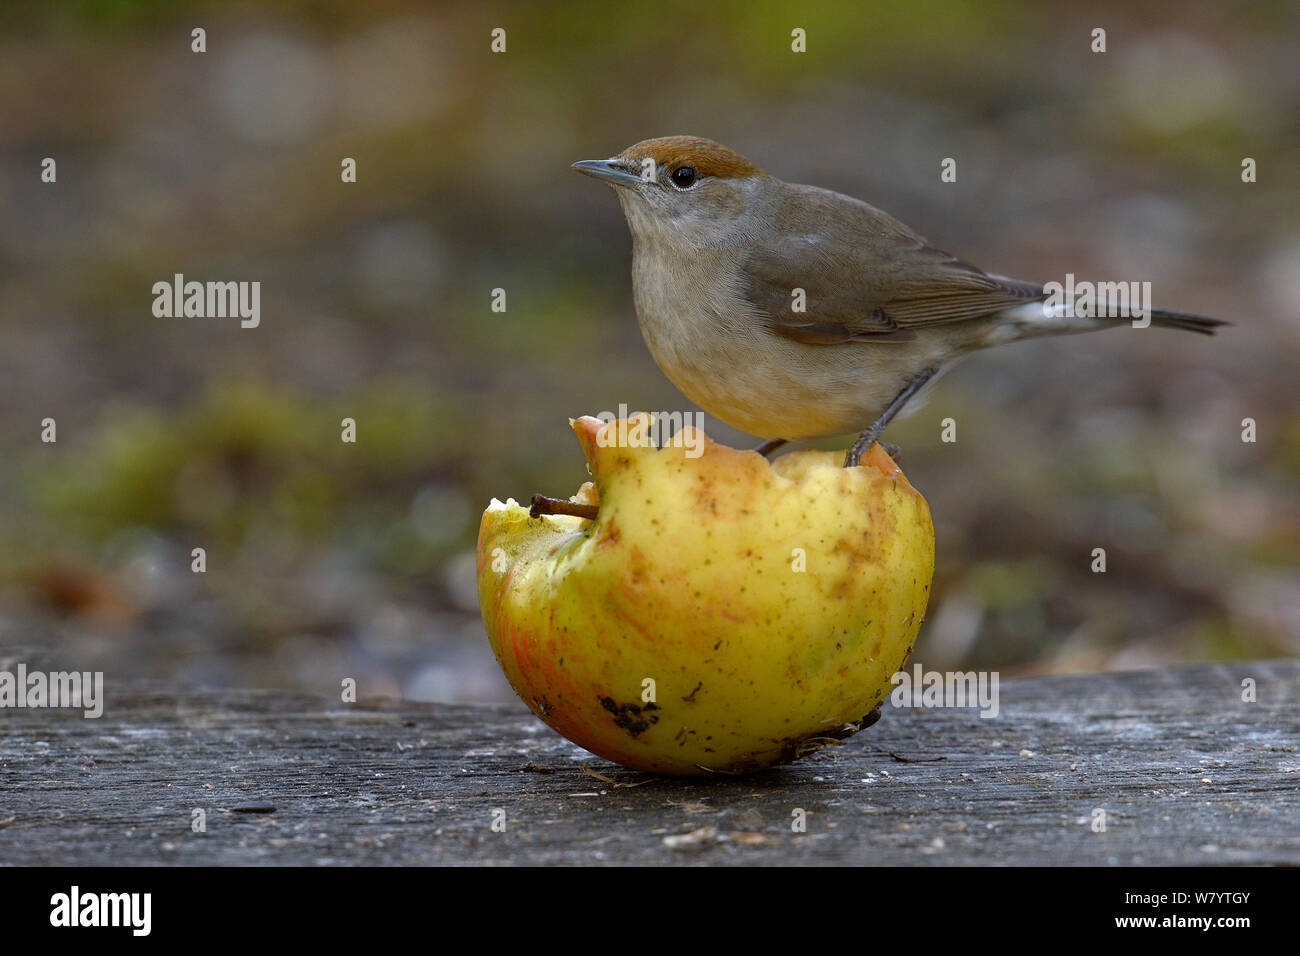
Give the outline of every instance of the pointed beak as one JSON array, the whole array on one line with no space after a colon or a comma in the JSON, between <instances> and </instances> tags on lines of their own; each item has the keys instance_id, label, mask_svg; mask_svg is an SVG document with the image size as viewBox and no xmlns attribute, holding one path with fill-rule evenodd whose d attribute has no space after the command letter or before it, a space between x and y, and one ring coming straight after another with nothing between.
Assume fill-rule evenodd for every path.
<instances>
[{"instance_id":1,"label":"pointed beak","mask_svg":"<svg viewBox=\"0 0 1300 956\"><path fill-rule=\"evenodd\" d=\"M573 163L571 168L598 179L604 180L616 186L640 185L642 181L640 177L627 169L619 162L613 159L606 160L586 160Z\"/></svg>"}]
</instances>

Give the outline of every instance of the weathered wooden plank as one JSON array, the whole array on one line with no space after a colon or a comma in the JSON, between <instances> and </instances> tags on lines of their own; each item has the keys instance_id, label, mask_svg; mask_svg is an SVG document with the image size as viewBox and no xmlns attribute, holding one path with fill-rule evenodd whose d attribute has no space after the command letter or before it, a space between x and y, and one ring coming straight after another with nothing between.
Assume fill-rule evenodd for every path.
<instances>
[{"instance_id":1,"label":"weathered wooden plank","mask_svg":"<svg viewBox=\"0 0 1300 956\"><path fill-rule=\"evenodd\" d=\"M0 862L10 864L307 864L588 863L1151 864L1300 863L1300 661L1188 666L1165 671L1003 681L1000 717L982 721L974 710L897 710L841 747L753 777L712 781L654 779L588 756L516 706L465 707L386 702L347 705L290 694L185 692L145 685L113 690L101 720L55 710L0 710ZM1247 676L1258 681L1258 703L1242 703L1240 683ZM1108 814L1106 832L1094 832L1088 823L1098 807ZM207 811L206 833L190 831L194 808ZM807 833L791 832L792 813L807 812ZM934 762L898 762L890 753L944 759ZM505 832L492 831L493 811L505 810ZM586 774L582 762L615 783Z\"/></svg>"}]
</instances>

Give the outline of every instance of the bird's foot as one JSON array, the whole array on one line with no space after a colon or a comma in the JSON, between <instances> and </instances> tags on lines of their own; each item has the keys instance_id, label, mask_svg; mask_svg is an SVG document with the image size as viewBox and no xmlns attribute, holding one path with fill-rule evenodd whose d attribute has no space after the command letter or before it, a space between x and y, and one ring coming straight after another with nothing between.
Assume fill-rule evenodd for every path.
<instances>
[{"instance_id":1,"label":"bird's foot","mask_svg":"<svg viewBox=\"0 0 1300 956\"><path fill-rule=\"evenodd\" d=\"M859 466L862 458L869 450L873 444L878 444L890 457L897 464L901 459L901 448L895 444L877 440L864 443L861 438L850 447L846 454L843 467L847 468Z\"/></svg>"},{"instance_id":2,"label":"bird's foot","mask_svg":"<svg viewBox=\"0 0 1300 956\"><path fill-rule=\"evenodd\" d=\"M879 429L874 427L862 433L849 449L846 454L843 467L847 468L859 466L863 456L867 454L873 444L878 444L896 463L901 455L901 449L896 445L878 440Z\"/></svg>"},{"instance_id":3,"label":"bird's foot","mask_svg":"<svg viewBox=\"0 0 1300 956\"><path fill-rule=\"evenodd\" d=\"M765 442L753 449L765 458L767 458L775 451L789 442L785 439L773 439Z\"/></svg>"}]
</instances>

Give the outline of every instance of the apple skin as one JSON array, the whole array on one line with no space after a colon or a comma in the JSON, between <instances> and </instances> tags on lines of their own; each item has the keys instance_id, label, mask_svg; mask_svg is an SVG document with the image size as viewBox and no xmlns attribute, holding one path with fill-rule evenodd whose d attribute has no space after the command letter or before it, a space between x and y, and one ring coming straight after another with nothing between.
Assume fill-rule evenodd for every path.
<instances>
[{"instance_id":1,"label":"apple skin","mask_svg":"<svg viewBox=\"0 0 1300 956\"><path fill-rule=\"evenodd\" d=\"M665 448L601 446L603 422L586 416L573 422L593 476L571 500L600 506L594 520L554 514L532 519L526 506L494 500L482 517L477 552L480 603L489 641L511 685L537 716L576 745L628 767L669 775L702 776L750 772L795 759L850 736L887 696L892 675L904 666L924 616L933 571L934 537L928 505L884 451L875 445L858 468L840 468L841 453L804 450L769 461L754 452L723 447L696 433L704 453L692 458L681 433Z\"/></svg>"}]
</instances>

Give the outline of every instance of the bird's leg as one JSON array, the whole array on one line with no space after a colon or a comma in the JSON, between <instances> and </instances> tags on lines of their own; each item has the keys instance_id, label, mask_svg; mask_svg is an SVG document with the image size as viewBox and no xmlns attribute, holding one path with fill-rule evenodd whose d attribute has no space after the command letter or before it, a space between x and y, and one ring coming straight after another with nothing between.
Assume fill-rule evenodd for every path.
<instances>
[{"instance_id":1,"label":"bird's leg","mask_svg":"<svg viewBox=\"0 0 1300 956\"><path fill-rule=\"evenodd\" d=\"M864 430L845 455L844 467L853 467L859 465L862 456L876 443L884 430L908 402L937 372L937 368L928 368L918 375L900 392L877 420L868 428Z\"/></svg>"},{"instance_id":2,"label":"bird's leg","mask_svg":"<svg viewBox=\"0 0 1300 956\"><path fill-rule=\"evenodd\" d=\"M784 439L774 439L767 441L753 449L755 451L766 458L778 449L787 444L788 440Z\"/></svg>"}]
</instances>

